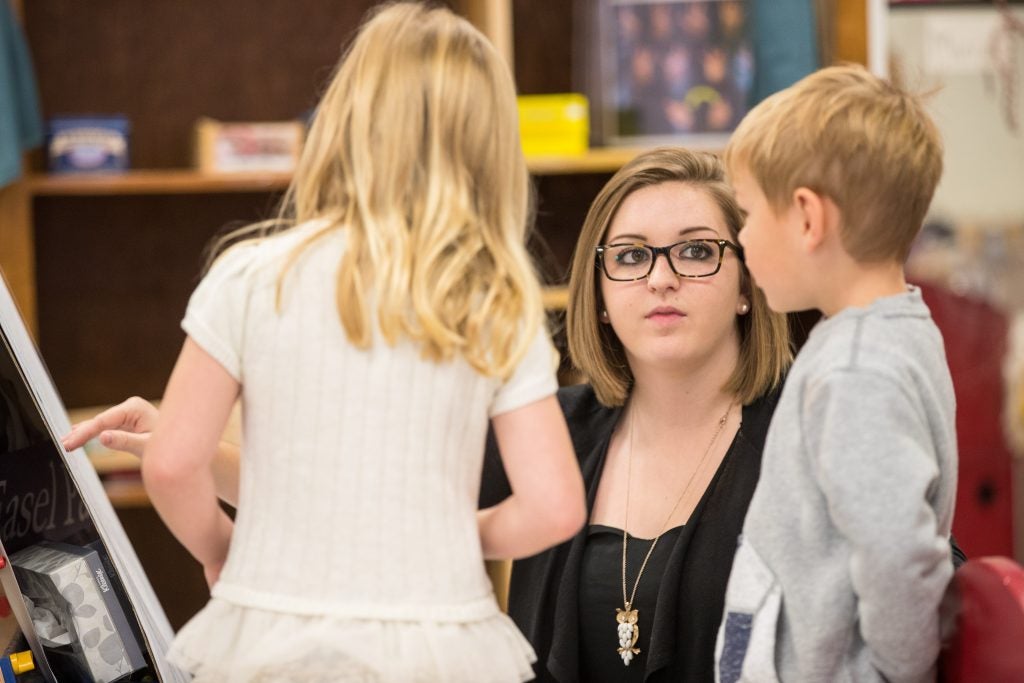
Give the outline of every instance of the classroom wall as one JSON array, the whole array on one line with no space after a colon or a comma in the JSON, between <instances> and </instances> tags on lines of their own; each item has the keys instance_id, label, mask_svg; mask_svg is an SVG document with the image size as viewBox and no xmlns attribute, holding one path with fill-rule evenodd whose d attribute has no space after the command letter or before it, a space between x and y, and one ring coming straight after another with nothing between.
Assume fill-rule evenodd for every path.
<instances>
[{"instance_id":1,"label":"classroom wall","mask_svg":"<svg viewBox=\"0 0 1024 683\"><path fill-rule=\"evenodd\" d=\"M933 201L932 214L957 224L991 225L1024 223L1024 93L1020 75L1024 73L1024 36L1018 36L1008 49L1016 70L1015 94L1011 99L1017 120L1017 129L1012 131L1005 114L1006 87L996 74L992 55L999 50L996 38L1002 19L998 11L990 7L890 8L888 28L892 75L912 88L926 90L939 89L929 101L930 107L943 134L946 147L945 174ZM1017 5L1011 11L1024 22L1024 9Z\"/></svg>"}]
</instances>

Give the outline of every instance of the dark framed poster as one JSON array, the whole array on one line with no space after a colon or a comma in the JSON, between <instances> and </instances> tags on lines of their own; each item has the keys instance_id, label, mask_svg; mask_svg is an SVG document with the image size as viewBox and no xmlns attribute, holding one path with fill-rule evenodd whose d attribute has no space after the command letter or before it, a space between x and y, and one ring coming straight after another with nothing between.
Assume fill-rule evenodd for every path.
<instances>
[{"instance_id":1,"label":"dark framed poster","mask_svg":"<svg viewBox=\"0 0 1024 683\"><path fill-rule=\"evenodd\" d=\"M586 62L584 77L598 144L619 145L685 144L692 147L721 148L750 106L755 68L748 3L741 0L596 0L582 5Z\"/></svg>"}]
</instances>

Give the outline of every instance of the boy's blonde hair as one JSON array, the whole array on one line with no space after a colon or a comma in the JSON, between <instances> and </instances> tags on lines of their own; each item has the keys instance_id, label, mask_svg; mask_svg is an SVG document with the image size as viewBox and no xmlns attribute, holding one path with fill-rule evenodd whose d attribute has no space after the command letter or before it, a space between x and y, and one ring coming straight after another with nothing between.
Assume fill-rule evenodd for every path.
<instances>
[{"instance_id":1,"label":"boy's blonde hair","mask_svg":"<svg viewBox=\"0 0 1024 683\"><path fill-rule=\"evenodd\" d=\"M529 177L520 146L514 83L504 60L476 28L447 9L402 1L373 9L342 60L319 105L292 182L284 198L281 220L263 235L315 219L325 219L325 227L295 250L285 270L293 264L303 249L328 232L343 230L347 244L337 276L337 309L349 340L363 349L371 345L375 321L389 345L404 336L422 344L424 357L441 362L459 354L484 375L507 377L519 362L543 321L542 294L524 243L530 209Z\"/></svg>"},{"instance_id":2,"label":"boy's blonde hair","mask_svg":"<svg viewBox=\"0 0 1024 683\"><path fill-rule=\"evenodd\" d=\"M601 268L597 265L595 247L602 244L618 210L627 197L639 189L668 182L683 182L705 191L721 210L731 239L735 242L742 224L742 215L731 189L725 180L723 166L715 155L666 146L643 153L621 168L602 189L590 207L575 250L571 270L567 314L567 333L570 357L591 384L599 401L608 406L618 406L624 403L632 387L633 377L623 346L611 326L600 322L598 313L603 307L600 297ZM750 302L750 312L736 318L741 347L739 361L724 388L744 404L748 404L778 385L792 358L786 315L771 311L762 291L753 284L746 266L740 265L740 289Z\"/></svg>"},{"instance_id":3,"label":"boy's blonde hair","mask_svg":"<svg viewBox=\"0 0 1024 683\"><path fill-rule=\"evenodd\" d=\"M779 213L791 205L793 191L803 186L831 199L841 211L840 237L846 252L859 261L905 260L912 243L920 229L942 172L943 149L939 132L919 100L857 65L824 68L764 100L749 112L732 135L724 156L730 174L745 169L760 187L774 210Z\"/></svg>"}]
</instances>

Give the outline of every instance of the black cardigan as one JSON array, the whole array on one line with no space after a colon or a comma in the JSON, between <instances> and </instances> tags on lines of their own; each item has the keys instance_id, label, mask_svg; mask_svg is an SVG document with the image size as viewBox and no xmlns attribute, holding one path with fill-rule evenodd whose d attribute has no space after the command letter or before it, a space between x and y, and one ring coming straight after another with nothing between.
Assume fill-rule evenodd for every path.
<instances>
[{"instance_id":1,"label":"black cardigan","mask_svg":"<svg viewBox=\"0 0 1024 683\"><path fill-rule=\"evenodd\" d=\"M677 540L668 559L659 594L647 657L648 681L714 681L713 657L715 640L722 614L726 586L743 520L759 476L764 439L779 395L777 390L743 408L741 427L692 517ZM538 660L534 667L538 681L578 682L579 678L578 608L580 562L587 532L585 528L573 539L552 549L513 564L509 601L509 614L535 648ZM602 407L589 385L579 385L560 389L558 396L566 417L587 490L588 510L592 507L610 439L621 410ZM481 493L481 507L495 505L511 493L493 437L488 438Z\"/></svg>"}]
</instances>

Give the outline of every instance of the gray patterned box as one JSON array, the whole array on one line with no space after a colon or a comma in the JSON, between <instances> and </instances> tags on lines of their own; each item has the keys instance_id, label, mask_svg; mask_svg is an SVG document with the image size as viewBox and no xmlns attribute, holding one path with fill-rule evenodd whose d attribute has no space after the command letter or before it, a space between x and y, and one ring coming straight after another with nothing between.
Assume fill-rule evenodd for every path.
<instances>
[{"instance_id":1,"label":"gray patterned box","mask_svg":"<svg viewBox=\"0 0 1024 683\"><path fill-rule=\"evenodd\" d=\"M32 618L50 660L57 668L74 670L77 680L110 683L146 666L145 661L97 552L89 548L59 543L44 542L16 552L10 558L22 592L31 603Z\"/></svg>"}]
</instances>

